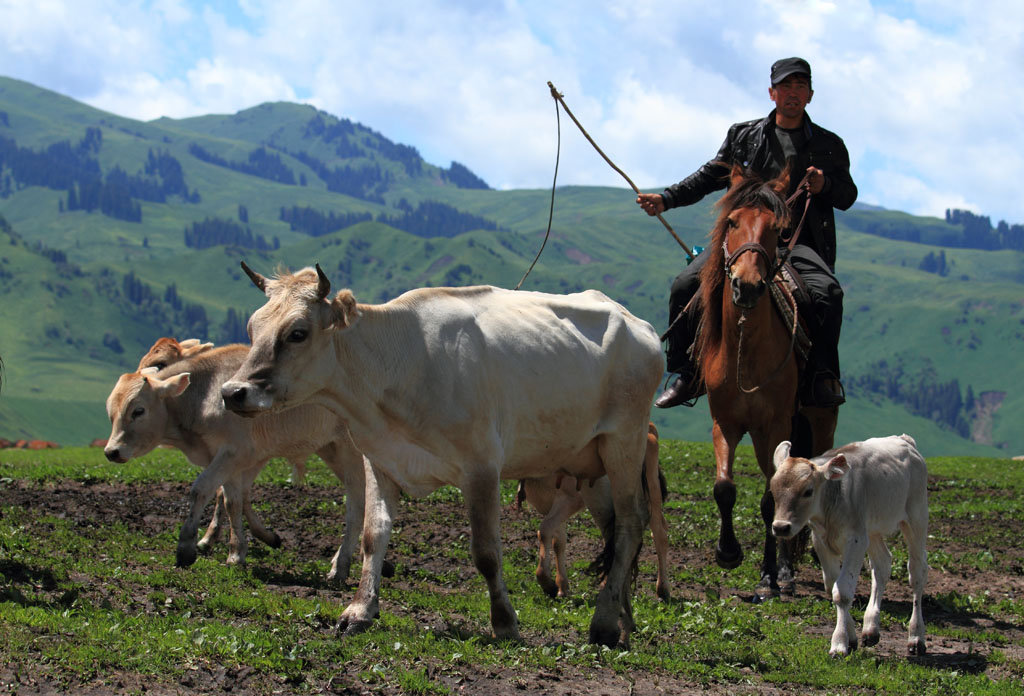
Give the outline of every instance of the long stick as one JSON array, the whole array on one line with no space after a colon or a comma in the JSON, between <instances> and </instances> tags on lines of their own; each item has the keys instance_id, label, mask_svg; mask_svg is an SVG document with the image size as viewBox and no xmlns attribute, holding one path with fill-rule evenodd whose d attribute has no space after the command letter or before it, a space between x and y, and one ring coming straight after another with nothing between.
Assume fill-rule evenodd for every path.
<instances>
[{"instance_id":1,"label":"long stick","mask_svg":"<svg viewBox=\"0 0 1024 696\"><path fill-rule=\"evenodd\" d=\"M548 85L550 89L552 97L558 102L594 148L611 167L624 178L633 190L639 195L640 191L630 178L604 153L583 127L573 114L565 102L562 94L557 91L552 82L548 81ZM661 214L657 214L657 218L665 227L676 241L686 253L690 259L696 258L694 254L691 250L680 238L674 231Z\"/></svg>"}]
</instances>

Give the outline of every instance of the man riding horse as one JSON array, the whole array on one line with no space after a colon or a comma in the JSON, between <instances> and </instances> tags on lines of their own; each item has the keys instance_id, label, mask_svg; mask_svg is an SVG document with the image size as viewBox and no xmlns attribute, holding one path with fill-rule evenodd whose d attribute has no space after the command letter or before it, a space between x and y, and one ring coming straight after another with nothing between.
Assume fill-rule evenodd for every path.
<instances>
[{"instance_id":1,"label":"man riding horse","mask_svg":"<svg viewBox=\"0 0 1024 696\"><path fill-rule=\"evenodd\" d=\"M792 173L787 197L796 191L804 174L811 199L799 238L788 260L805 282L813 308L813 315L805 317L813 346L806 365L799 399L806 406L833 407L845 402L839 369L838 347L842 318L843 291L834 274L836 247L834 209L847 210L857 198L857 189L850 175L848 150L839 136L813 123L804 109L813 96L810 65L797 57L778 60L772 65L769 95L777 107L765 118L732 125L716 157L685 179L659 193L640 193L636 201L652 217L670 208L695 204L708 194L728 187L730 168L737 163L769 181L789 166ZM699 289L699 272L708 255L700 254L675 278L670 291L667 369L678 376L654 403L663 409L691 402L703 392L691 347L694 343L700 311L690 303ZM804 204L799 200L793 221L794 228L799 222Z\"/></svg>"}]
</instances>

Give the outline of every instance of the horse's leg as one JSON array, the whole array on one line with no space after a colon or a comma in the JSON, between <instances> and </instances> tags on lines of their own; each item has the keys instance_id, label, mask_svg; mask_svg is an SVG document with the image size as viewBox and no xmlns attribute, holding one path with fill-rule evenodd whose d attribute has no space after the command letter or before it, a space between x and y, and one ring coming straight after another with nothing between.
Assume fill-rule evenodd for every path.
<instances>
[{"instance_id":1,"label":"horse's leg","mask_svg":"<svg viewBox=\"0 0 1024 696\"><path fill-rule=\"evenodd\" d=\"M781 594L779 582L780 578L780 565L786 568L790 585L792 584L792 575L787 558L784 558L785 547L789 545L784 541L777 541L771 530L772 523L774 516L774 499L770 489L766 483L760 506L761 515L765 525L764 553L761 568L761 578L755 590L755 599L763 600L769 597L776 597Z\"/></svg>"},{"instance_id":2,"label":"horse's leg","mask_svg":"<svg viewBox=\"0 0 1024 696\"><path fill-rule=\"evenodd\" d=\"M796 545L794 540L777 540L772 532L772 524L774 517L774 499L769 486L770 479L774 473L773 455L778 443L785 439L790 429L790 423L783 421L763 430L752 432L751 437L759 467L765 477L765 487L760 506L762 518L765 526L764 553L761 568L761 578L755 592L756 598L763 599L772 596L778 596L784 591L788 594L793 594L794 583L793 566L793 551Z\"/></svg>"},{"instance_id":3,"label":"horse's leg","mask_svg":"<svg viewBox=\"0 0 1024 696\"><path fill-rule=\"evenodd\" d=\"M719 566L726 569L736 568L743 561L743 551L734 533L733 520L733 509L736 498L736 489L733 479L733 467L736 444L740 438L727 435L719 423L715 420L712 431L716 463L716 479L713 491L720 515L720 534L716 549L716 561Z\"/></svg>"}]
</instances>

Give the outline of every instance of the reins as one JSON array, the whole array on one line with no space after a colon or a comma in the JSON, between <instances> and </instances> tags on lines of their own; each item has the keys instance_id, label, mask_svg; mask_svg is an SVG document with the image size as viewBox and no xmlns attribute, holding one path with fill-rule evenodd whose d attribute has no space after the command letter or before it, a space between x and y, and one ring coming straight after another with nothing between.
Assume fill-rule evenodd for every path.
<instances>
[{"instance_id":1,"label":"reins","mask_svg":"<svg viewBox=\"0 0 1024 696\"><path fill-rule=\"evenodd\" d=\"M788 208L801 194L806 193L804 209L800 219L786 246L777 250L777 258L775 264L771 264L769 256L763 245L755 242L746 242L730 254L727 247L727 233L723 238L722 247L726 257L724 263L726 276L731 278L731 266L741 254L750 251L762 257L769 271L767 282L773 297L781 303L784 299L788 306L788 314L792 314L792 327L790 333L790 340L786 355L768 376L757 385L749 389L743 386L741 376L743 361L743 336L746 319L746 310L742 311L737 323L738 332L736 376L737 388L747 394L755 393L777 376L785 366L793 354L799 328L799 319L796 301L783 279L779 282L776 279L794 247L803 227L809 209L811 194L808 181L809 172L800 182L794 192L785 202Z\"/></svg>"},{"instance_id":2,"label":"reins","mask_svg":"<svg viewBox=\"0 0 1024 696\"><path fill-rule=\"evenodd\" d=\"M630 178L605 154L571 111L564 100L564 95L559 92L549 80L548 85L551 95L555 101L556 118L558 133L554 181L552 185L551 201L547 229L542 245L531 265L514 289L518 290L532 270L545 246L550 234L552 222L555 192L560 154L560 116L558 106L562 107L584 136L602 158L627 182L634 192L639 195L640 191ZM695 254L679 237L661 214L656 214L658 219L665 227L691 260L695 258Z\"/></svg>"}]
</instances>

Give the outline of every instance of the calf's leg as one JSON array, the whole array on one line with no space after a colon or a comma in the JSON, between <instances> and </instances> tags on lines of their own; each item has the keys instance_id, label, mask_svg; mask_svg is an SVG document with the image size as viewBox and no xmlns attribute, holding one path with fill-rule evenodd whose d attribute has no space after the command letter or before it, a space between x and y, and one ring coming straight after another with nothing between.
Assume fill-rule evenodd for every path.
<instances>
[{"instance_id":1,"label":"calf's leg","mask_svg":"<svg viewBox=\"0 0 1024 696\"><path fill-rule=\"evenodd\" d=\"M366 480L366 510L362 536L363 560L362 571L358 588L352 601L343 612L337 624L337 630L347 635L355 634L365 630L379 614L379 593L382 568L398 504L399 490L397 484L365 458L364 469Z\"/></svg>"},{"instance_id":2,"label":"calf's leg","mask_svg":"<svg viewBox=\"0 0 1024 696\"><path fill-rule=\"evenodd\" d=\"M868 553L871 563L871 594L864 615L861 637L862 644L866 647L877 644L880 637L880 628L879 624L881 603L885 588L891 574L892 556L881 535L872 535L868 547Z\"/></svg>"},{"instance_id":3,"label":"calf's leg","mask_svg":"<svg viewBox=\"0 0 1024 696\"><path fill-rule=\"evenodd\" d=\"M832 591L832 597L837 613L837 624L833 634L829 654L833 657L844 656L857 648L857 637L856 626L850 611L861 569L868 545L868 535L864 530L852 532L848 537L843 554L839 576Z\"/></svg>"},{"instance_id":4,"label":"calf's leg","mask_svg":"<svg viewBox=\"0 0 1024 696\"><path fill-rule=\"evenodd\" d=\"M644 463L644 474L646 478L649 498L649 523L658 560L658 571L656 587L656 595L666 602L670 597L670 582L668 576L668 553L667 522L663 511L662 480L658 458L659 445L657 431L653 423L650 424Z\"/></svg>"},{"instance_id":5,"label":"calf's leg","mask_svg":"<svg viewBox=\"0 0 1024 696\"><path fill-rule=\"evenodd\" d=\"M196 537L200 518L206 506L236 467L236 455L231 449L221 448L192 484L188 495L189 511L180 531L176 554L176 566L187 567L195 562L197 555L197 544Z\"/></svg>"},{"instance_id":6,"label":"calf's leg","mask_svg":"<svg viewBox=\"0 0 1024 696\"><path fill-rule=\"evenodd\" d=\"M345 485L345 528L342 541L331 563L331 568L327 576L328 582L339 583L349 577L351 564L359 539L360 532L363 528L366 496L366 481L364 458L347 436L324 447L317 452L326 464Z\"/></svg>"},{"instance_id":7,"label":"calf's leg","mask_svg":"<svg viewBox=\"0 0 1024 696\"><path fill-rule=\"evenodd\" d=\"M556 494L551 507L546 514L538 530L539 550L539 560L536 575L539 584L547 595L563 597L570 594L564 555L567 542L566 522L584 507L583 499L575 490L575 479L567 476L562 482L562 486ZM554 556L556 572L555 579L551 579L551 555Z\"/></svg>"}]
</instances>

